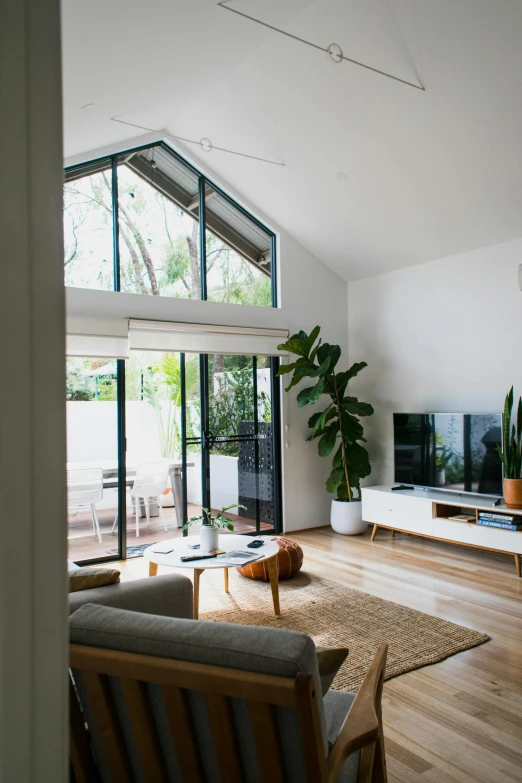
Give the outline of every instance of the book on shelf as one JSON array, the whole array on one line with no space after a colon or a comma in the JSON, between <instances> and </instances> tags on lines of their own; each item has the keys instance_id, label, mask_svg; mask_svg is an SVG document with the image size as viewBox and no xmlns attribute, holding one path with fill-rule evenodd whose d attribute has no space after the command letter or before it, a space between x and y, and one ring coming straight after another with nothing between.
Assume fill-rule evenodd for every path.
<instances>
[{"instance_id":1,"label":"book on shelf","mask_svg":"<svg viewBox=\"0 0 522 783\"><path fill-rule=\"evenodd\" d=\"M473 522L477 521L475 515L468 514L464 513L460 514L458 514L448 517L449 520L457 521L462 522Z\"/></svg>"},{"instance_id":2,"label":"book on shelf","mask_svg":"<svg viewBox=\"0 0 522 783\"><path fill-rule=\"evenodd\" d=\"M518 531L522 530L522 521L517 523L507 522L503 522L496 519L493 520L479 516L477 523L479 525L492 527L502 529L514 531Z\"/></svg>"},{"instance_id":3,"label":"book on shelf","mask_svg":"<svg viewBox=\"0 0 522 783\"><path fill-rule=\"evenodd\" d=\"M517 523L522 523L522 518L520 515L500 514L491 512L479 511L479 518L493 520L502 522Z\"/></svg>"}]
</instances>

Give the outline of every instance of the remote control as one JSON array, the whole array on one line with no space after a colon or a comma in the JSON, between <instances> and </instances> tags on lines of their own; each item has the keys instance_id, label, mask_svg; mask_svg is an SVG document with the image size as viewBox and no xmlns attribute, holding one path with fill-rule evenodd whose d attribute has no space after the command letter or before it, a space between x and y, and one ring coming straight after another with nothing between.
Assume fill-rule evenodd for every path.
<instances>
[{"instance_id":1,"label":"remote control","mask_svg":"<svg viewBox=\"0 0 522 783\"><path fill-rule=\"evenodd\" d=\"M261 540L255 540L247 544L247 547L250 548L255 549L260 547L264 545L264 542Z\"/></svg>"},{"instance_id":2,"label":"remote control","mask_svg":"<svg viewBox=\"0 0 522 783\"><path fill-rule=\"evenodd\" d=\"M412 486L398 485L399 486L395 486L391 487L391 491L408 490L414 490L414 487Z\"/></svg>"},{"instance_id":3,"label":"remote control","mask_svg":"<svg viewBox=\"0 0 522 783\"><path fill-rule=\"evenodd\" d=\"M181 556L180 559L181 562L186 562L197 561L207 559L212 559L216 557L216 555L214 554L209 554L205 555L197 555Z\"/></svg>"}]
</instances>

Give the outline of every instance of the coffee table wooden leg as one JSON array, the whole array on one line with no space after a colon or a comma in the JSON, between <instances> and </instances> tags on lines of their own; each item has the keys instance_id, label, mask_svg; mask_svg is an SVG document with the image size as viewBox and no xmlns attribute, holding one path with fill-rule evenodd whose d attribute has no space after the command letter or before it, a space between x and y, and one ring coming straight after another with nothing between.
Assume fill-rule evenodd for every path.
<instances>
[{"instance_id":1,"label":"coffee table wooden leg","mask_svg":"<svg viewBox=\"0 0 522 783\"><path fill-rule=\"evenodd\" d=\"M199 593L200 577L204 570L205 569L194 569L193 588L193 619L199 619Z\"/></svg>"},{"instance_id":2,"label":"coffee table wooden leg","mask_svg":"<svg viewBox=\"0 0 522 783\"><path fill-rule=\"evenodd\" d=\"M153 562L149 562L149 576L153 576L157 575L158 568L158 564Z\"/></svg>"},{"instance_id":3,"label":"coffee table wooden leg","mask_svg":"<svg viewBox=\"0 0 522 783\"><path fill-rule=\"evenodd\" d=\"M224 568L224 580L225 592L229 594L229 573L228 568Z\"/></svg>"},{"instance_id":4,"label":"coffee table wooden leg","mask_svg":"<svg viewBox=\"0 0 522 783\"><path fill-rule=\"evenodd\" d=\"M274 607L275 615L280 616L279 592L278 585L278 578L277 555L275 555L268 560L267 563Z\"/></svg>"}]
</instances>

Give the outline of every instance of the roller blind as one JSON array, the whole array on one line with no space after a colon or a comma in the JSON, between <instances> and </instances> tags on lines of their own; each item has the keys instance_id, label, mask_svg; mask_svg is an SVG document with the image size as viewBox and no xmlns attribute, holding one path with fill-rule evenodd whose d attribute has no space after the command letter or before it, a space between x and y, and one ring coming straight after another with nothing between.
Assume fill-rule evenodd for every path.
<instances>
[{"instance_id":1,"label":"roller blind","mask_svg":"<svg viewBox=\"0 0 522 783\"><path fill-rule=\"evenodd\" d=\"M151 351L163 351L193 353L216 353L236 355L264 355L269 356L286 355L276 347L288 338L288 331L284 330L229 326L210 324L195 324L137 320L131 319L129 323L129 337L131 349Z\"/></svg>"},{"instance_id":2,"label":"roller blind","mask_svg":"<svg viewBox=\"0 0 522 783\"><path fill-rule=\"evenodd\" d=\"M124 319L117 319L69 317L67 321L66 348L66 355L72 357L95 358L129 359L128 321Z\"/></svg>"}]
</instances>

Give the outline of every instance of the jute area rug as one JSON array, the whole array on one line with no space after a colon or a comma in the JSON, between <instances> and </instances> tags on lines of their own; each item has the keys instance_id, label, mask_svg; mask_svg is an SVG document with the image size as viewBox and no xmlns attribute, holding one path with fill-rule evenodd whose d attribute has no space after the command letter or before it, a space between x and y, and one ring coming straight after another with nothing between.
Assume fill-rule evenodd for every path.
<instances>
[{"instance_id":1,"label":"jute area rug","mask_svg":"<svg viewBox=\"0 0 522 783\"><path fill-rule=\"evenodd\" d=\"M230 594L225 594L222 570L209 570L202 574L200 586L200 619L254 625L262 625L306 632L320 645L349 647L349 656L332 684L335 689L354 691L358 689L380 642L387 642L389 646L385 680L442 660L457 653L488 641L489 636L467 628L345 586L309 573L302 572L292 579L280 582L281 617L274 616L270 584L245 579L233 569L229 569L230 579Z\"/></svg>"}]
</instances>

